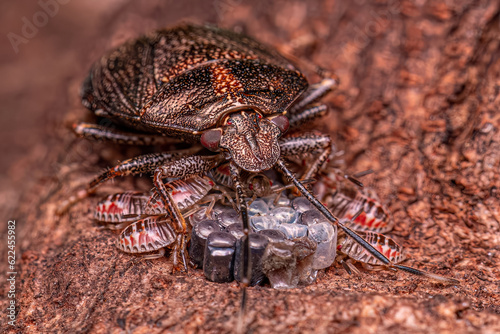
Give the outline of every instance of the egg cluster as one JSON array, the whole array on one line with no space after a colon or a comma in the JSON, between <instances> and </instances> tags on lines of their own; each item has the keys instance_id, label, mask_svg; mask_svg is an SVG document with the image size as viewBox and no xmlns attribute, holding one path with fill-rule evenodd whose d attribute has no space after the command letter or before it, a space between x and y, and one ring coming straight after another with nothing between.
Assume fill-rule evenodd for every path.
<instances>
[{"instance_id":1,"label":"egg cluster","mask_svg":"<svg viewBox=\"0 0 500 334\"><path fill-rule=\"evenodd\" d=\"M208 176L197 176L166 182L164 186L171 190L172 200L188 223L185 230L190 235L188 247L189 259L197 268L202 269L207 279L216 282L244 281L247 276L242 273L249 259L251 269L250 285L257 285L268 281L273 288L291 288L308 285L315 281L318 270L330 267L337 259L348 272L359 272L353 262L375 266L384 265L379 259L332 224L304 197L296 197L275 173L254 175L245 182L246 187L251 190L245 197L249 227L247 252L245 235L241 215L237 208L237 197L231 186L220 180L216 181ZM108 196L99 202L94 213L96 220L108 228L121 231L116 245L123 252L140 255L148 259L163 258L166 248L173 248L179 237L179 228L169 215L157 192L144 193L129 191ZM379 233L392 228L393 222L389 214L370 189L351 186L344 176L334 171L313 186L315 194L338 218L343 226L347 226L353 230L370 245L394 263L400 263L404 258L402 247L389 237Z\"/></svg>"},{"instance_id":2,"label":"egg cluster","mask_svg":"<svg viewBox=\"0 0 500 334\"><path fill-rule=\"evenodd\" d=\"M257 199L250 204L248 210L251 230L249 234L250 254L252 271L251 285L259 284L267 278L273 288L291 288L301 285L308 285L315 281L317 270L329 267L334 262L336 254L337 238L336 226L332 226L320 212L314 208L305 197L296 197L291 200L285 196L273 195ZM217 203L211 210L205 205L189 217L192 230L189 254L192 262L202 269L207 279L217 282L229 282L234 279L241 281L243 277L243 252L242 248L244 235L242 222L240 216L232 207Z\"/></svg>"}]
</instances>

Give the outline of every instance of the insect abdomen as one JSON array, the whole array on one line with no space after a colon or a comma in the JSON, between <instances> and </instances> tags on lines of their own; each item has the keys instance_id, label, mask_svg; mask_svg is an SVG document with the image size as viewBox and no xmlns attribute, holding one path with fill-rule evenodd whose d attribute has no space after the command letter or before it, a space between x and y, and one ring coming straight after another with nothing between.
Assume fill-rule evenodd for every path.
<instances>
[{"instance_id":1,"label":"insect abdomen","mask_svg":"<svg viewBox=\"0 0 500 334\"><path fill-rule=\"evenodd\" d=\"M175 203L181 211L192 206L205 197L214 186L214 182L207 177L194 176L187 179L180 179L167 183L166 186L170 191ZM161 200L160 196L155 192L149 199L144 209L144 214L153 215L162 214L166 213L165 207Z\"/></svg>"},{"instance_id":2,"label":"insect abdomen","mask_svg":"<svg viewBox=\"0 0 500 334\"><path fill-rule=\"evenodd\" d=\"M140 192L128 191L127 192L119 193L108 196L99 202L94 212L94 218L100 222L109 223L116 223L131 222L138 219L143 214L143 208L149 197L148 195Z\"/></svg>"},{"instance_id":3,"label":"insect abdomen","mask_svg":"<svg viewBox=\"0 0 500 334\"><path fill-rule=\"evenodd\" d=\"M176 241L176 235L171 225L170 219L165 216L151 216L133 223L122 231L117 243L117 247L123 251L129 253L138 253L151 252L170 245Z\"/></svg>"},{"instance_id":4,"label":"insect abdomen","mask_svg":"<svg viewBox=\"0 0 500 334\"><path fill-rule=\"evenodd\" d=\"M404 260L403 248L391 238L381 234L373 232L356 232L363 238L385 256L393 263L398 263ZM340 251L356 261L374 265L384 265L382 263L352 239L347 236L344 241L340 245Z\"/></svg>"}]
</instances>

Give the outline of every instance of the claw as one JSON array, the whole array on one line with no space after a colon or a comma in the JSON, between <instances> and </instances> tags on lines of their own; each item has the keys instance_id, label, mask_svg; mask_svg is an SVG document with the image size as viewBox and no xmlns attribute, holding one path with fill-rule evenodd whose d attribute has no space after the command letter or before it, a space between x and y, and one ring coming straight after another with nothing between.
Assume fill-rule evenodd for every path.
<instances>
[{"instance_id":1,"label":"claw","mask_svg":"<svg viewBox=\"0 0 500 334\"><path fill-rule=\"evenodd\" d=\"M173 253L173 261L172 274L178 273L188 273L188 269L187 260L185 253L185 249L187 245L186 236L182 234L178 234L177 236ZM182 263L180 263L179 258L182 259Z\"/></svg>"}]
</instances>

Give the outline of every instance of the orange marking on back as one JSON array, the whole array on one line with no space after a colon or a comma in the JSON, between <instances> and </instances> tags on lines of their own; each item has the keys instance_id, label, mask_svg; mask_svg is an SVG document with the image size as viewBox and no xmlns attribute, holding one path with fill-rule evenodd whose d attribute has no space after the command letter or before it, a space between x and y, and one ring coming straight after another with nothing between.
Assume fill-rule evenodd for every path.
<instances>
[{"instance_id":1,"label":"orange marking on back","mask_svg":"<svg viewBox=\"0 0 500 334\"><path fill-rule=\"evenodd\" d=\"M243 86L235 77L231 72L232 71L228 68L217 64L212 67L212 85L216 96L229 95L234 95L238 92L243 92Z\"/></svg>"}]
</instances>

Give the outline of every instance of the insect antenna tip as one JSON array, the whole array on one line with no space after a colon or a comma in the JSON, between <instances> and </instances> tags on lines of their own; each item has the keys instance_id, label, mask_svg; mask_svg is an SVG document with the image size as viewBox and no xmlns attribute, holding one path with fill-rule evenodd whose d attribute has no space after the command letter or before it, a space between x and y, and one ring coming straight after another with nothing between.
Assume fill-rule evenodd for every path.
<instances>
[{"instance_id":1,"label":"insect antenna tip","mask_svg":"<svg viewBox=\"0 0 500 334\"><path fill-rule=\"evenodd\" d=\"M430 273L414 268L401 265L394 264L392 267L408 272L412 274L425 277L429 279L437 282L440 283L452 285L458 285L461 283L459 280L452 278L435 274Z\"/></svg>"}]
</instances>

